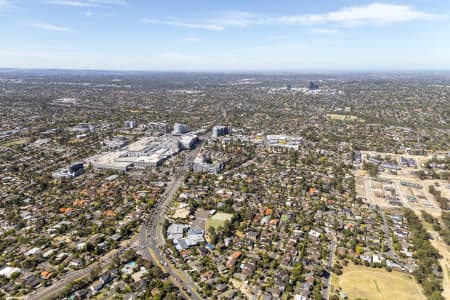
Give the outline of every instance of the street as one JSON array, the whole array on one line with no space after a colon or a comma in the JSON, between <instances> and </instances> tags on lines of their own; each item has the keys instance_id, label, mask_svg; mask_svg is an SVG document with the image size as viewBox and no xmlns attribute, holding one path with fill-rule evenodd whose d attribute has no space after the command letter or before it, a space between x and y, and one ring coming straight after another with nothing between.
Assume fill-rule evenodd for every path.
<instances>
[{"instance_id":1,"label":"street","mask_svg":"<svg viewBox=\"0 0 450 300\"><path fill-rule=\"evenodd\" d=\"M331 269L333 265L335 249L336 249L336 241L332 239L330 242L330 250L327 263L327 270L329 273L329 274L328 278L325 279L323 293L323 298L327 300L328 299L329 299L330 292L331 274Z\"/></svg>"},{"instance_id":2,"label":"street","mask_svg":"<svg viewBox=\"0 0 450 300\"><path fill-rule=\"evenodd\" d=\"M197 287L183 271L179 271L171 263L167 261L164 254L160 252L159 247L164 248L165 241L162 231L162 224L165 218L166 209L169 203L174 197L176 192L183 182L186 174L189 169L189 165L201 149L199 144L196 149L187 155L180 171L177 172L175 178L169 183L167 188L160 201L144 223L139 232L126 246L122 246L118 249L110 251L97 262L93 263L82 269L66 273L61 279L49 286L38 290L29 295L27 299L32 300L36 300L49 299L58 295L66 288L68 284L82 279L88 276L95 268L99 266L103 269L108 267L116 253L122 250L126 250L132 244L135 239L139 240L144 255L147 259L152 261L160 267L165 272L169 274L171 282L178 287L186 299L203 299L196 291Z\"/></svg>"},{"instance_id":3,"label":"street","mask_svg":"<svg viewBox=\"0 0 450 300\"><path fill-rule=\"evenodd\" d=\"M176 177L169 183L165 192L163 193L162 198L158 203L153 214L150 214L139 234L140 245L143 246L143 252L146 258L152 261L157 265L165 272L169 274L169 278L173 284L179 287L181 292L186 299L203 299L198 293L196 284L181 270L179 270L168 261L160 249L164 249L165 240L163 234L162 225L165 219L166 210L170 202L174 197L178 189L182 184L189 169L189 165L200 151L201 145L198 145L196 149L185 158L183 165L176 173Z\"/></svg>"}]
</instances>

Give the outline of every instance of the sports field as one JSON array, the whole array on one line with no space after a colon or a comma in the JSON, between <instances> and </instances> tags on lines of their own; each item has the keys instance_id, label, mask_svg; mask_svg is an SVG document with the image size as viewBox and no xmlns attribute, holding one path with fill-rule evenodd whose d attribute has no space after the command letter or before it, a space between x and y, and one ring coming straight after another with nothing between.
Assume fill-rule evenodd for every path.
<instances>
[{"instance_id":1,"label":"sports field","mask_svg":"<svg viewBox=\"0 0 450 300\"><path fill-rule=\"evenodd\" d=\"M330 120L345 121L353 121L364 122L364 120L356 116L352 115L331 114L327 114L327 116Z\"/></svg>"},{"instance_id":2,"label":"sports field","mask_svg":"<svg viewBox=\"0 0 450 300\"><path fill-rule=\"evenodd\" d=\"M421 292L421 287L416 283L414 279L406 274L396 271L388 272L383 269L377 269L360 266L351 265L344 268L343 273L338 279L338 284L346 295L351 299L387 300L391 299L400 300L419 300L426 299Z\"/></svg>"},{"instance_id":3,"label":"sports field","mask_svg":"<svg viewBox=\"0 0 450 300\"><path fill-rule=\"evenodd\" d=\"M224 227L223 226L225 221L227 220L231 221L232 215L232 214L220 212L215 213L212 217L208 219L207 224L207 228L209 228L211 226L215 228L216 229L220 226Z\"/></svg>"}]
</instances>

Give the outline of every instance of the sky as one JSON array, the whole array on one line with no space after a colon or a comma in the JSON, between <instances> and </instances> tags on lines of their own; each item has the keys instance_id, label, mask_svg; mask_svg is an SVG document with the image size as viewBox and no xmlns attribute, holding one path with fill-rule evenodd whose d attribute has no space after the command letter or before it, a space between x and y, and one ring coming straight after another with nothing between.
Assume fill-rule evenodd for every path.
<instances>
[{"instance_id":1,"label":"sky","mask_svg":"<svg viewBox=\"0 0 450 300\"><path fill-rule=\"evenodd\" d=\"M175 71L393 71L450 70L450 0L382 0L378 1L362 0L276 0L73 0L0 0L0 68L50 68L73 69Z\"/></svg>"}]
</instances>

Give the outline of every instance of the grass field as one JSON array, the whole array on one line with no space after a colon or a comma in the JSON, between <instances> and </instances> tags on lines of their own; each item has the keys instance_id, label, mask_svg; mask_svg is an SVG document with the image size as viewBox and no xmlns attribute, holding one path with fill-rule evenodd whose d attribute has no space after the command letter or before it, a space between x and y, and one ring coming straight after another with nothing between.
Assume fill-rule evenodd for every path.
<instances>
[{"instance_id":1,"label":"grass field","mask_svg":"<svg viewBox=\"0 0 450 300\"><path fill-rule=\"evenodd\" d=\"M74 140L70 140L69 143L72 144L76 144L81 143L84 141L81 139L72 139Z\"/></svg>"},{"instance_id":2,"label":"grass field","mask_svg":"<svg viewBox=\"0 0 450 300\"><path fill-rule=\"evenodd\" d=\"M349 115L333 114L327 114L327 116L330 120L345 121L353 121L364 122L364 120L359 118L359 117L353 115Z\"/></svg>"},{"instance_id":3,"label":"grass field","mask_svg":"<svg viewBox=\"0 0 450 300\"><path fill-rule=\"evenodd\" d=\"M28 138L22 138L20 139L19 139L4 143L5 144L1 144L3 145L1 146L10 147L18 145L21 145L29 142L31 140Z\"/></svg>"},{"instance_id":4,"label":"grass field","mask_svg":"<svg viewBox=\"0 0 450 300\"><path fill-rule=\"evenodd\" d=\"M375 269L362 266L348 265L350 266L344 268L343 273L338 279L338 284L346 295L351 299L386 300L390 299L401 300L419 300L426 299L421 292L421 288L411 276L411 278L406 274L397 271L389 272L383 269Z\"/></svg>"},{"instance_id":5,"label":"grass field","mask_svg":"<svg viewBox=\"0 0 450 300\"><path fill-rule=\"evenodd\" d=\"M227 220L231 221L232 215L232 214L220 212L218 212L212 216L207 222L207 228L209 228L211 226L215 228L216 230L219 226L223 226L225 221Z\"/></svg>"}]
</instances>

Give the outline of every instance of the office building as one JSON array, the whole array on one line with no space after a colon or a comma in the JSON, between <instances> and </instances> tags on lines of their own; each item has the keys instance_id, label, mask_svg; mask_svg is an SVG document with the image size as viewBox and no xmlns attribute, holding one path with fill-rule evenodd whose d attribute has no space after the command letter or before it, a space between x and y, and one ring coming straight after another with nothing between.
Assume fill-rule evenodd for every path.
<instances>
[{"instance_id":1,"label":"office building","mask_svg":"<svg viewBox=\"0 0 450 300\"><path fill-rule=\"evenodd\" d=\"M69 167L61 169L53 173L52 176L55 178L71 178L76 177L82 174L83 172L83 163L73 163L75 164L71 164Z\"/></svg>"},{"instance_id":2,"label":"office building","mask_svg":"<svg viewBox=\"0 0 450 300\"><path fill-rule=\"evenodd\" d=\"M187 136L183 136L179 141L180 147L180 149L185 150L189 150L194 148L198 142L199 141L197 136L193 135L185 135Z\"/></svg>"},{"instance_id":3,"label":"office building","mask_svg":"<svg viewBox=\"0 0 450 300\"><path fill-rule=\"evenodd\" d=\"M152 122L147 125L147 130L151 132L155 132L165 134L167 131L167 123L163 122Z\"/></svg>"},{"instance_id":4,"label":"office building","mask_svg":"<svg viewBox=\"0 0 450 300\"><path fill-rule=\"evenodd\" d=\"M193 172L200 173L206 173L217 174L221 172L223 168L223 164L219 162L213 163L209 162L201 152L195 159L192 165L192 168Z\"/></svg>"},{"instance_id":5,"label":"office building","mask_svg":"<svg viewBox=\"0 0 450 300\"><path fill-rule=\"evenodd\" d=\"M130 129L134 129L136 127L137 123L135 120L127 120L129 121L125 121L124 124L125 127Z\"/></svg>"},{"instance_id":6,"label":"office building","mask_svg":"<svg viewBox=\"0 0 450 300\"><path fill-rule=\"evenodd\" d=\"M183 134L188 132L188 127L186 125L177 123L174 125L173 134Z\"/></svg>"},{"instance_id":7,"label":"office building","mask_svg":"<svg viewBox=\"0 0 450 300\"><path fill-rule=\"evenodd\" d=\"M314 82L310 82L309 85L309 90L315 90L319 89L319 85L315 84Z\"/></svg>"},{"instance_id":8,"label":"office building","mask_svg":"<svg viewBox=\"0 0 450 300\"><path fill-rule=\"evenodd\" d=\"M231 134L231 130L232 130L230 126L214 126L212 130L212 137L217 137L226 135Z\"/></svg>"},{"instance_id":9,"label":"office building","mask_svg":"<svg viewBox=\"0 0 450 300\"><path fill-rule=\"evenodd\" d=\"M80 123L72 128L72 131L75 132L91 132L95 131L95 126L91 125L93 124L85 123Z\"/></svg>"}]
</instances>

